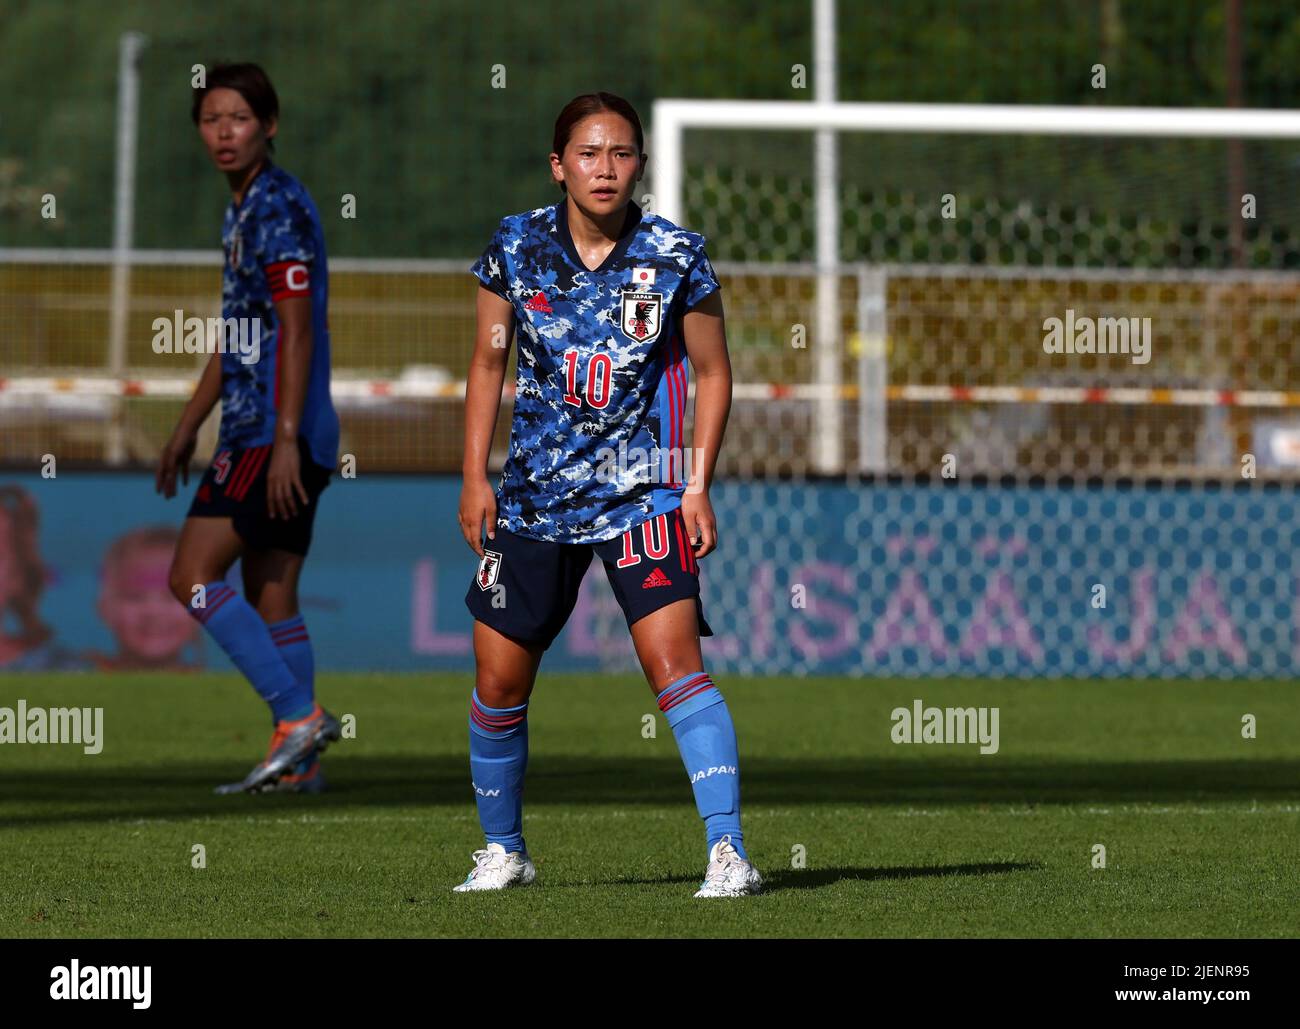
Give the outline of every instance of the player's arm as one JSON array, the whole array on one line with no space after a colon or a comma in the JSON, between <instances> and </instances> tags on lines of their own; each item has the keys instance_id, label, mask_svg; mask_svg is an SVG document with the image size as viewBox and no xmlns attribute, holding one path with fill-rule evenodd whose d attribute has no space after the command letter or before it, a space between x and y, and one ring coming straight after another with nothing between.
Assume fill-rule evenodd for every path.
<instances>
[{"instance_id":1,"label":"player's arm","mask_svg":"<svg viewBox=\"0 0 1300 1029\"><path fill-rule=\"evenodd\" d=\"M310 499L302 483L298 442L303 407L305 402L313 348L312 299L304 284L302 291L273 300L280 331L278 352L279 398L274 441L267 481L268 514L272 518L291 518L297 514L299 500L305 506Z\"/></svg>"},{"instance_id":2,"label":"player's arm","mask_svg":"<svg viewBox=\"0 0 1300 1029\"><path fill-rule=\"evenodd\" d=\"M515 329L515 312L511 302L481 285L477 290L475 343L467 378L465 408L465 440L463 464L463 485L459 510L459 523L468 546L481 558L483 554L482 537L485 525L488 538L494 540L497 513L495 495L487 477L487 466L499 411L502 389L508 364L509 348Z\"/></svg>"},{"instance_id":3,"label":"player's arm","mask_svg":"<svg viewBox=\"0 0 1300 1029\"><path fill-rule=\"evenodd\" d=\"M726 341L723 308L720 294L716 289L683 316L684 342L696 380L693 445L690 464L690 477L682 503L682 513L698 559L715 549L717 539L716 522L708 493L713 477L730 410L732 397L732 374Z\"/></svg>"},{"instance_id":4,"label":"player's arm","mask_svg":"<svg viewBox=\"0 0 1300 1029\"><path fill-rule=\"evenodd\" d=\"M156 474L155 489L169 499L176 494L176 479L178 470L184 484L188 485L189 464L196 446L198 430L220 398L222 381L221 354L214 353L205 367L194 393L186 405L171 437L162 452Z\"/></svg>"}]
</instances>

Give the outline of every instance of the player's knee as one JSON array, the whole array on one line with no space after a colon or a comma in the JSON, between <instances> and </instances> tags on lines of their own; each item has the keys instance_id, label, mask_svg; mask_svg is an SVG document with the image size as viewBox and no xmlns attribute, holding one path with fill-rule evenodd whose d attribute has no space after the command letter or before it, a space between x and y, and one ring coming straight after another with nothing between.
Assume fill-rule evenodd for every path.
<instances>
[{"instance_id":1,"label":"player's knee","mask_svg":"<svg viewBox=\"0 0 1300 1029\"><path fill-rule=\"evenodd\" d=\"M716 692L718 687L712 681L712 677L706 672L701 670L699 661L687 661L675 663L666 663L660 668L655 670L649 677L649 683L653 692L657 695L669 687L685 679L699 677L702 685L705 678Z\"/></svg>"},{"instance_id":2,"label":"player's knee","mask_svg":"<svg viewBox=\"0 0 1300 1029\"><path fill-rule=\"evenodd\" d=\"M507 679L488 670L480 669L476 677L475 690L480 702L487 706L497 708L518 706L527 700L530 691L528 685Z\"/></svg>"},{"instance_id":3,"label":"player's knee","mask_svg":"<svg viewBox=\"0 0 1300 1029\"><path fill-rule=\"evenodd\" d=\"M261 618L269 624L285 621L295 616L298 612L298 606L295 598L273 596L268 593L264 592L257 596L253 605Z\"/></svg>"},{"instance_id":4,"label":"player's knee","mask_svg":"<svg viewBox=\"0 0 1300 1029\"><path fill-rule=\"evenodd\" d=\"M172 564L169 574L169 587L172 594L180 603L188 605L193 597L195 585L202 585L205 581L195 570L182 562L176 561Z\"/></svg>"}]
</instances>

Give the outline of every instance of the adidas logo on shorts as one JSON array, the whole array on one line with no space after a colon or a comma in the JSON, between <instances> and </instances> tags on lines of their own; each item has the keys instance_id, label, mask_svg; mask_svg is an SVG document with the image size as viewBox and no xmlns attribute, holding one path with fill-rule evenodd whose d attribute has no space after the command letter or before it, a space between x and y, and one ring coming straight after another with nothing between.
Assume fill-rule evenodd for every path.
<instances>
[{"instance_id":1,"label":"adidas logo on shorts","mask_svg":"<svg viewBox=\"0 0 1300 1029\"><path fill-rule=\"evenodd\" d=\"M670 579L664 574L660 568L656 567L646 578L642 584L642 588L646 589L663 586L668 586L672 584Z\"/></svg>"}]
</instances>

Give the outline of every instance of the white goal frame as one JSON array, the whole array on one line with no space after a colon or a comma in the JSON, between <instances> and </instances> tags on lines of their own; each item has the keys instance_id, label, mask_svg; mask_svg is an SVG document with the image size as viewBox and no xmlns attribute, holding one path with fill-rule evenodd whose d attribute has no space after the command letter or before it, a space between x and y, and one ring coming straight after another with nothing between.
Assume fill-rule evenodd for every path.
<instances>
[{"instance_id":1,"label":"white goal frame","mask_svg":"<svg viewBox=\"0 0 1300 1029\"><path fill-rule=\"evenodd\" d=\"M819 98L812 102L658 99L652 104L652 193L657 213L681 225L684 215L684 134L687 129L813 131L822 139L826 133L849 130L870 132L1246 139L1300 139L1300 110L1020 105L839 102ZM828 161L818 146L815 230L818 277L813 349L818 397L813 420L814 468L825 475L844 471L841 423L841 361L838 234L840 215L834 151ZM884 348L872 348L866 378L873 395L860 398L874 423L869 435L883 442L886 377ZM883 444L872 448L883 457Z\"/></svg>"}]
</instances>

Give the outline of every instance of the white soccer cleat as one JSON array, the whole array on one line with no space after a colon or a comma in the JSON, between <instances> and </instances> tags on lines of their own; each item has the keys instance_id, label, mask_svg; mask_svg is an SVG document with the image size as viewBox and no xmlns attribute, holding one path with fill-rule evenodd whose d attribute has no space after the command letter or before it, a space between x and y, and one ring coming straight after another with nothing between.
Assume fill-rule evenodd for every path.
<instances>
[{"instance_id":1,"label":"white soccer cleat","mask_svg":"<svg viewBox=\"0 0 1300 1029\"><path fill-rule=\"evenodd\" d=\"M742 858L731 842L731 837L727 835L722 837L711 849L704 882L694 897L732 897L758 894L761 890L763 880L750 861Z\"/></svg>"},{"instance_id":2,"label":"white soccer cleat","mask_svg":"<svg viewBox=\"0 0 1300 1029\"><path fill-rule=\"evenodd\" d=\"M452 892L499 890L511 887L528 885L536 879L536 868L526 852L506 852L503 846L497 843L489 843L486 848L472 853L476 864L464 882L454 887Z\"/></svg>"}]
</instances>

